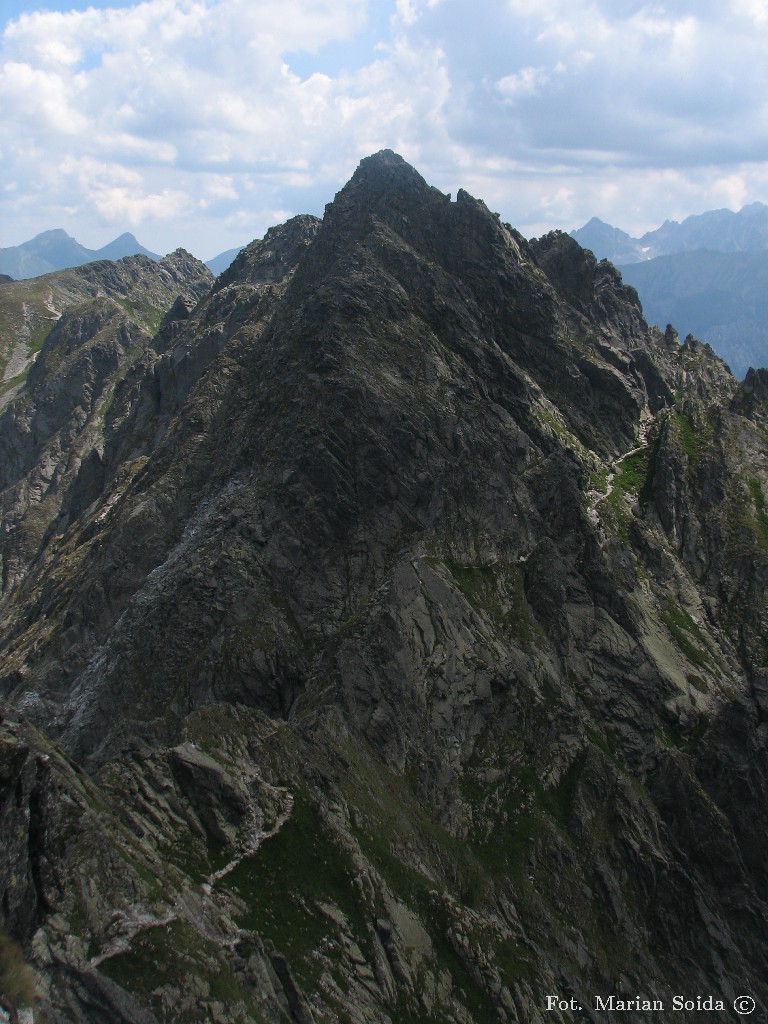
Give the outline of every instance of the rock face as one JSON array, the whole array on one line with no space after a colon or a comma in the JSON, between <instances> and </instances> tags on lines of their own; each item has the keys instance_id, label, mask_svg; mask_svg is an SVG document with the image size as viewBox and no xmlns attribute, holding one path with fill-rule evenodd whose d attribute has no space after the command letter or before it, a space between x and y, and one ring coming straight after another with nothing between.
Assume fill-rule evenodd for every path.
<instances>
[{"instance_id":1,"label":"rock face","mask_svg":"<svg viewBox=\"0 0 768 1024\"><path fill-rule=\"evenodd\" d=\"M595 1012L594 995L672 1000L675 994L710 994L728 1005L745 992L767 1007L768 881L763 853L768 826L766 571L768 564L766 382L760 370L739 385L707 346L647 328L636 296L615 271L559 232L530 243L464 191L452 203L391 151L367 158L321 219L298 216L247 247L202 299L169 300L161 328L145 345L116 330L113 307L99 299L81 319L59 324L3 423L4 566L0 627L6 721L0 747L0 804L9 836L0 879L5 927L23 947L49 1021L197 1022L620 1021L622 1010ZM582 1005L581 1017L546 1005L551 994ZM96 413L99 440L82 440Z\"/></svg>"},{"instance_id":2,"label":"rock face","mask_svg":"<svg viewBox=\"0 0 768 1024\"><path fill-rule=\"evenodd\" d=\"M7 347L24 371L19 376L26 382L7 389L0 414L0 503L4 529L0 542L0 570L3 593L20 581L40 549L43 535L54 526L60 528L79 515L85 495L100 484L102 451L120 413L114 396L134 367L141 366L141 373L159 357L152 340L171 304L168 320L190 307L212 286L212 276L200 262L181 250L156 263L143 256L90 265L10 286L0 298L0 320L5 326ZM6 368L6 378L15 368Z\"/></svg>"}]
</instances>

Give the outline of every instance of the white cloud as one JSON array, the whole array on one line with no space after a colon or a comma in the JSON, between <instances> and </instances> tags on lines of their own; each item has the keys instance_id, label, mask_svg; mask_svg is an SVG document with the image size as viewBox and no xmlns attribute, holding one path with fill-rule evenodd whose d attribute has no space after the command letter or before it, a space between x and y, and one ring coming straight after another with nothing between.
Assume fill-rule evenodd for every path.
<instances>
[{"instance_id":1,"label":"white cloud","mask_svg":"<svg viewBox=\"0 0 768 1024\"><path fill-rule=\"evenodd\" d=\"M396 0L396 4L397 16L404 25L411 25L417 20L418 16L417 6L414 0Z\"/></svg>"},{"instance_id":2,"label":"white cloud","mask_svg":"<svg viewBox=\"0 0 768 1024\"><path fill-rule=\"evenodd\" d=\"M137 171L118 164L99 161L89 157L77 159L70 156L63 159L57 169L62 180L75 179L83 202L91 206L109 223L137 226L149 218L162 221L168 221L190 210L192 204L189 196L184 190L167 187L157 190L148 187L142 174Z\"/></svg>"},{"instance_id":3,"label":"white cloud","mask_svg":"<svg viewBox=\"0 0 768 1024\"><path fill-rule=\"evenodd\" d=\"M425 11L433 10L443 0L395 0L395 6L396 10L395 19L405 26L413 25Z\"/></svg>"},{"instance_id":4,"label":"white cloud","mask_svg":"<svg viewBox=\"0 0 768 1024\"><path fill-rule=\"evenodd\" d=\"M109 222L116 224L129 224L133 229L148 219L164 221L169 221L178 217L190 209L189 195L181 191L165 187L160 193L146 192L118 186L103 186L92 188L89 196L96 210Z\"/></svg>"},{"instance_id":5,"label":"white cloud","mask_svg":"<svg viewBox=\"0 0 768 1024\"><path fill-rule=\"evenodd\" d=\"M105 184L102 176L89 183L86 177L63 173L58 191L73 189L107 221L116 223L120 217L167 216L195 202L200 182L194 176L221 169L241 173L259 166L290 166L299 150L305 159L322 134L340 84L315 78L308 84L289 72L281 54L298 49L316 50L326 44L352 36L365 15L364 0L289 0L255 3L244 0L221 0L217 3L188 0L146 0L129 8L60 13L35 12L10 23L4 31L0 76L0 102L6 115L0 128L0 144L8 148L14 173L30 178L30 192L39 173L27 171L43 149L86 166L145 168L142 178L152 185ZM184 176L189 192L185 203L180 199L179 179ZM174 167L165 183L157 177L162 166ZM236 202L239 195L232 185L228 194L217 197Z\"/></svg>"},{"instance_id":6,"label":"white cloud","mask_svg":"<svg viewBox=\"0 0 768 1024\"><path fill-rule=\"evenodd\" d=\"M6 121L15 121L37 132L41 130L68 136L78 135L88 129L88 119L81 112L77 104L78 84L54 72L9 60L0 69L0 92L6 112Z\"/></svg>"},{"instance_id":7,"label":"white cloud","mask_svg":"<svg viewBox=\"0 0 768 1024\"><path fill-rule=\"evenodd\" d=\"M94 230L122 229L122 218L141 228L154 249L183 243L208 253L247 240L234 231L262 232L274 210L319 210L365 154L385 146L395 148L444 190L468 187L522 227L567 219L573 227L595 213L627 227L669 204L684 214L707 204L766 198L764 169L768 160L768 69L764 60L768 23L765 0L680 0L665 3L636 0L451 0L211 0L145 0L117 9L30 13L5 26L0 57L0 139L4 181L22 183L14 193L3 190L3 222L19 241L71 211L70 231L91 214Z\"/></svg>"},{"instance_id":8,"label":"white cloud","mask_svg":"<svg viewBox=\"0 0 768 1024\"><path fill-rule=\"evenodd\" d=\"M234 184L232 176L226 175L212 176L206 185L205 190L207 195L213 198L222 199L237 199L239 194Z\"/></svg>"},{"instance_id":9,"label":"white cloud","mask_svg":"<svg viewBox=\"0 0 768 1024\"><path fill-rule=\"evenodd\" d=\"M768 6L764 0L733 0L731 6L736 16L740 15L752 20L759 28L768 25Z\"/></svg>"},{"instance_id":10,"label":"white cloud","mask_svg":"<svg viewBox=\"0 0 768 1024\"><path fill-rule=\"evenodd\" d=\"M521 96L534 96L548 83L552 73L543 67L525 67L514 73L503 77L497 83L498 89L506 101L512 101Z\"/></svg>"}]
</instances>

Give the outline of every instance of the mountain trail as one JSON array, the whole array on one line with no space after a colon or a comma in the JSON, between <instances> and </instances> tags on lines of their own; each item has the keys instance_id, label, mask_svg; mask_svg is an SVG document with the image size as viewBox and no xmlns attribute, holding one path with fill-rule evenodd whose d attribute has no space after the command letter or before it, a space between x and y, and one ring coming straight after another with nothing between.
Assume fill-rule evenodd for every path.
<instances>
[{"instance_id":1,"label":"mountain trail","mask_svg":"<svg viewBox=\"0 0 768 1024\"><path fill-rule=\"evenodd\" d=\"M589 504L587 510L587 516L596 528L602 529L598 506L609 499L614 489L614 482L620 466L628 459L646 449L648 435L656 417L648 416L641 424L638 430L638 435L636 441L641 442L625 452L612 462L605 481L605 490L592 489L588 492Z\"/></svg>"},{"instance_id":2,"label":"mountain trail","mask_svg":"<svg viewBox=\"0 0 768 1024\"><path fill-rule=\"evenodd\" d=\"M261 785L275 793L279 793L285 797L284 807L271 829L262 832L255 823L255 809L252 807L252 826L247 830L244 848L240 853L223 867L209 876L200 886L206 895L210 895L215 884L235 869L246 858L252 856L257 852L263 841L276 835L287 821L292 813L294 802L293 794L285 787L270 786L262 781Z\"/></svg>"}]
</instances>

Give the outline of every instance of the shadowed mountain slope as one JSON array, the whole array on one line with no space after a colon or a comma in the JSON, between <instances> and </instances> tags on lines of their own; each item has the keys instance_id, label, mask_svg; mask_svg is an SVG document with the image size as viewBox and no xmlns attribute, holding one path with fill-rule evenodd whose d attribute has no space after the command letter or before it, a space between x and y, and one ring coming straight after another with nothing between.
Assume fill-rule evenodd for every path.
<instances>
[{"instance_id":1,"label":"shadowed mountain slope","mask_svg":"<svg viewBox=\"0 0 768 1024\"><path fill-rule=\"evenodd\" d=\"M387 150L365 160L322 218L296 217L245 248L198 304L176 303L140 357L124 364L101 411L99 440L73 464L64 445L44 457L58 497L54 506L32 498L5 535L0 630L6 715L0 795L9 844L0 881L6 925L23 948L53 1021L281 1022L560 1021L573 1015L545 1008L547 993L581 1002L584 1020L623 1021L622 1010L594 1013L594 994L631 993L670 1001L676 992L707 992L727 1002L748 991L765 1007L768 885L764 862L768 789L765 588L768 561L766 373L752 371L740 386L707 346L647 328L634 289L563 233L528 242L465 191L453 203ZM3 496L34 488L44 449L23 446L19 415L4 425L14 458ZM73 347L68 332L48 337L44 392L24 385L31 423L64 380L54 361ZM638 1006L632 1020L650 1023L655 1014Z\"/></svg>"},{"instance_id":2,"label":"shadowed mountain slope","mask_svg":"<svg viewBox=\"0 0 768 1024\"><path fill-rule=\"evenodd\" d=\"M0 564L3 592L23 578L36 555L45 553L47 533L58 523L75 519L81 509L72 484L96 473L103 445L112 428L114 391L136 363L145 368L153 350L151 341L164 317L184 316L214 280L205 267L181 249L156 263L141 256L62 271L28 282L14 282L0 294L0 317L9 358L6 375L23 366L21 372L7 381L0 412L0 505L3 517L3 534L0 540Z\"/></svg>"}]
</instances>

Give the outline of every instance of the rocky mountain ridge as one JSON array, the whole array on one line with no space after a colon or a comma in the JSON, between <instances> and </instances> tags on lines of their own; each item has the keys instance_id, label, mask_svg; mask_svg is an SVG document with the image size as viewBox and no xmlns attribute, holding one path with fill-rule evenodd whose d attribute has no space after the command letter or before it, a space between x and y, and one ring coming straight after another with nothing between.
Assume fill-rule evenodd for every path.
<instances>
[{"instance_id":1,"label":"rocky mountain ridge","mask_svg":"<svg viewBox=\"0 0 768 1024\"><path fill-rule=\"evenodd\" d=\"M180 250L157 262L141 256L89 265L6 286L0 294L0 320L5 360L0 408L0 486L3 523L0 564L5 589L11 580L22 579L45 531L55 522L63 506L70 517L78 515L68 504L67 488L82 470L81 462L93 465L109 428L112 396L136 362L144 366L152 339L165 316L182 316L212 284L212 275L194 258Z\"/></svg>"},{"instance_id":2,"label":"rocky mountain ridge","mask_svg":"<svg viewBox=\"0 0 768 1024\"><path fill-rule=\"evenodd\" d=\"M189 285L193 290L202 283L209 287L213 277L195 259L183 250L178 250L161 260L151 260L145 256L127 257L117 261L98 261L79 267L67 269L28 280L0 282L0 410L10 401L24 381L47 338L64 313L97 297L113 300L147 332L155 333L168 306L179 293L186 290L186 276L191 270L196 280ZM187 293L187 301L192 301L192 293Z\"/></svg>"},{"instance_id":3,"label":"rocky mountain ridge","mask_svg":"<svg viewBox=\"0 0 768 1024\"><path fill-rule=\"evenodd\" d=\"M3 450L17 453L3 467L1 804L8 843L0 879L4 923L25 954L50 1021L231 1022L621 1021L621 1012L594 1012L595 994L709 992L730 1002L747 991L765 1008L768 886L762 851L766 832L768 671L765 642L767 374L752 370L740 385L707 346L650 328L618 272L558 232L530 242L462 190L454 203L389 150L365 160L320 219L298 216L250 245L212 286L190 266L196 301L173 302L158 331L109 377L109 398L72 408L72 398L95 390L65 362L100 332L102 309L55 333L1 422ZM77 445L48 443L65 410ZM578 1001L581 1016L545 1006L547 992Z\"/></svg>"}]
</instances>

